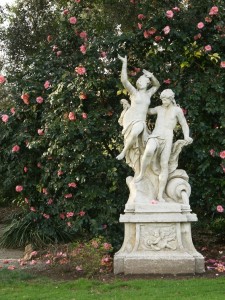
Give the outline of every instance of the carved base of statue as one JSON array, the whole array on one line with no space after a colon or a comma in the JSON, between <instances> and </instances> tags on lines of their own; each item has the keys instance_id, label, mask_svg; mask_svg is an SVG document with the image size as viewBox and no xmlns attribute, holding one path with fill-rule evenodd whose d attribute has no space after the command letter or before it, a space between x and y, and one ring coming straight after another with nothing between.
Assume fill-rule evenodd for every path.
<instances>
[{"instance_id":1,"label":"carved base of statue","mask_svg":"<svg viewBox=\"0 0 225 300\"><path fill-rule=\"evenodd\" d=\"M201 254L197 252L192 242L191 231L191 222L197 221L196 215L191 213L189 204L169 203L162 203L155 201L144 202L134 203L132 213L128 204L128 210L125 210L125 214L120 216L120 222L125 224L125 231L124 242L121 248L114 256L114 274L122 273L127 274L192 274L205 272L204 262L204 258Z\"/></svg>"}]
</instances>

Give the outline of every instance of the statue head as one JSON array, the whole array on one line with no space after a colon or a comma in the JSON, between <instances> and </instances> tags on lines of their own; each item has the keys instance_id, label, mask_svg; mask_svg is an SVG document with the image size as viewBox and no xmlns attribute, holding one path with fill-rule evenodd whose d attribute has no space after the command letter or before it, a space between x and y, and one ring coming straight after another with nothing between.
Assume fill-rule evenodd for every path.
<instances>
[{"instance_id":1,"label":"statue head","mask_svg":"<svg viewBox=\"0 0 225 300\"><path fill-rule=\"evenodd\" d=\"M137 81L136 84L137 88L140 89L146 89L151 82L149 78L144 74L145 75L140 76Z\"/></svg>"},{"instance_id":2,"label":"statue head","mask_svg":"<svg viewBox=\"0 0 225 300\"><path fill-rule=\"evenodd\" d=\"M162 101L166 99L173 103L175 105L176 105L175 98L175 93L170 89L166 89L162 91L160 95L160 98Z\"/></svg>"}]
</instances>

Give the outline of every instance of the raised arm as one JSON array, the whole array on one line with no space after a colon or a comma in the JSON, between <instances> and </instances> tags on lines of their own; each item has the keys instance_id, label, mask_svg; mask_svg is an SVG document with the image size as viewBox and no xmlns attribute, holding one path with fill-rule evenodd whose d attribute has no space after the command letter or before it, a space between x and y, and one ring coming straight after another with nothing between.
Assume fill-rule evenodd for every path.
<instances>
[{"instance_id":1,"label":"raised arm","mask_svg":"<svg viewBox=\"0 0 225 300\"><path fill-rule=\"evenodd\" d=\"M146 70L143 70L143 72L145 75L146 76L151 80L152 86L147 92L148 93L150 97L159 89L160 85L159 81L156 78L153 74L153 73L150 72Z\"/></svg>"},{"instance_id":2,"label":"raised arm","mask_svg":"<svg viewBox=\"0 0 225 300\"><path fill-rule=\"evenodd\" d=\"M177 112L177 114L178 120L182 128L183 133L185 141L187 141L188 144L190 144L194 141L193 140L189 135L189 128L186 120L183 114L183 112L181 108L177 107L178 114Z\"/></svg>"},{"instance_id":3,"label":"raised arm","mask_svg":"<svg viewBox=\"0 0 225 300\"><path fill-rule=\"evenodd\" d=\"M122 58L119 54L118 57L122 62L123 64L122 63L121 77L121 81L124 87L128 92L130 94L136 93L135 92L136 90L134 86L129 82L127 74L127 56L123 57Z\"/></svg>"}]
</instances>

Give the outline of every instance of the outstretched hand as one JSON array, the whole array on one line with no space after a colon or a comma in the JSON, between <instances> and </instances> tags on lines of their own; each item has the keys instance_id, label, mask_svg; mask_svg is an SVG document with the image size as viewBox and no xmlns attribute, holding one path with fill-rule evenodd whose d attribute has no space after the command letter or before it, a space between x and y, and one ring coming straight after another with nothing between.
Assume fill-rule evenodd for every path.
<instances>
[{"instance_id":1,"label":"outstretched hand","mask_svg":"<svg viewBox=\"0 0 225 300\"><path fill-rule=\"evenodd\" d=\"M127 62L127 56L123 57L118 54L118 58L124 63L125 62Z\"/></svg>"},{"instance_id":2,"label":"outstretched hand","mask_svg":"<svg viewBox=\"0 0 225 300\"><path fill-rule=\"evenodd\" d=\"M186 144L190 144L194 141L193 140L191 137L186 137L188 138L185 138L185 141L188 143Z\"/></svg>"}]
</instances>

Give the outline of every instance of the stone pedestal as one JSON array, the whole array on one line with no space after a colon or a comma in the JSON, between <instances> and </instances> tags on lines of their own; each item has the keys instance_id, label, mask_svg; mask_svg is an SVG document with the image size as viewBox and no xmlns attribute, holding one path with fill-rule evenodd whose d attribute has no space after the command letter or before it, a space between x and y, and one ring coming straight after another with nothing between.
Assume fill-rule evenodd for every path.
<instances>
[{"instance_id":1,"label":"stone pedestal","mask_svg":"<svg viewBox=\"0 0 225 300\"><path fill-rule=\"evenodd\" d=\"M201 254L197 252L193 244L191 234L191 222L197 221L196 215L191 213L190 206L188 205L173 203L158 203L154 204L136 204L134 208L126 204L125 214L120 216L120 222L125 224L125 231L124 242L121 248L114 256L114 274L122 273L127 274L192 274L205 272L204 262L204 258Z\"/></svg>"}]
</instances>

